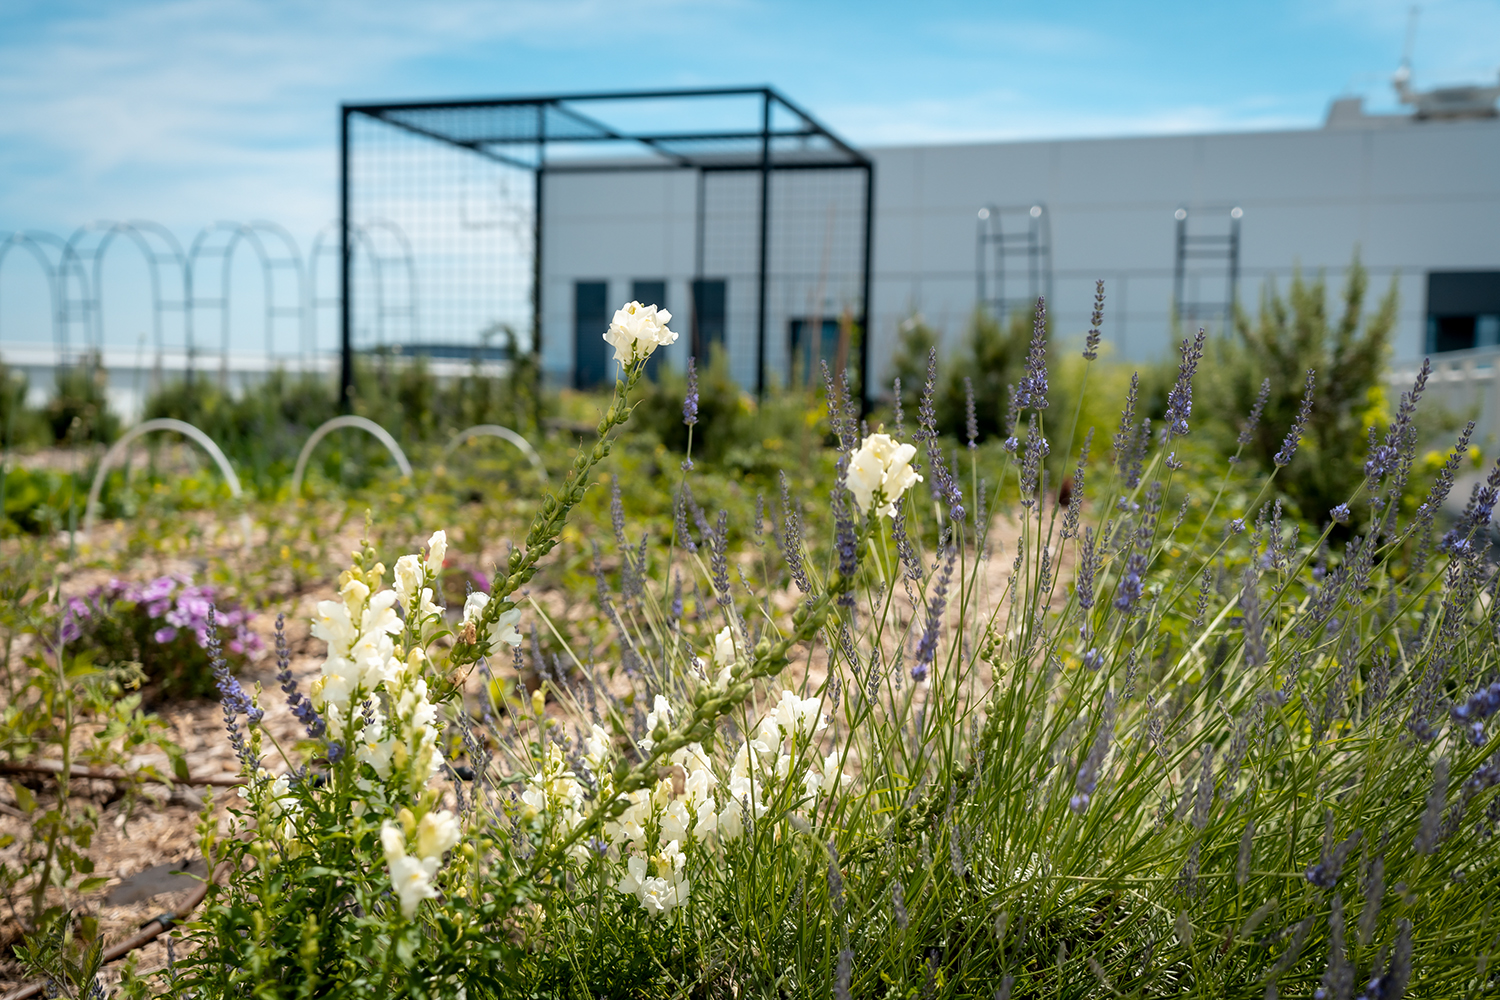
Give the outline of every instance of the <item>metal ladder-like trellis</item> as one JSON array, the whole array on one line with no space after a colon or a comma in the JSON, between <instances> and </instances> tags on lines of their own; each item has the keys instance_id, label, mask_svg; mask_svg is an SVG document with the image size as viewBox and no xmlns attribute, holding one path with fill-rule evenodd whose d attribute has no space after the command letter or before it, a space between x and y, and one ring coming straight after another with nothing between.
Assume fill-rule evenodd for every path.
<instances>
[{"instance_id":1,"label":"metal ladder-like trellis","mask_svg":"<svg viewBox=\"0 0 1500 1000\"><path fill-rule=\"evenodd\" d=\"M1235 321L1240 250L1240 227L1243 211L1238 205L1224 209L1221 205L1216 211L1227 214L1228 228L1226 232L1207 233L1190 231L1190 223L1202 219L1212 219L1217 212L1212 208L1203 208L1190 213L1186 206L1175 209L1176 235L1173 294L1173 315L1177 322L1195 326L1218 319L1227 328ZM1189 273L1189 260L1225 263L1227 272L1225 296L1222 302L1200 299L1195 289L1188 289L1189 280L1198 276Z\"/></svg>"},{"instance_id":2,"label":"metal ladder-like trellis","mask_svg":"<svg viewBox=\"0 0 1500 1000\"><path fill-rule=\"evenodd\" d=\"M81 312L89 318L88 342L91 348L101 351L104 342L103 283L103 264L112 243L121 237L136 248L148 270L152 310L152 341L155 352L154 378L159 379L165 347L164 314L174 311L182 314L185 329L187 305L187 263L181 245L173 234L163 226L147 220L132 220L125 222L102 221L78 228L67 242L71 252L80 262L87 261L89 265L90 283ZM162 272L164 268L175 269L175 290L169 289Z\"/></svg>"},{"instance_id":3,"label":"metal ladder-like trellis","mask_svg":"<svg viewBox=\"0 0 1500 1000\"><path fill-rule=\"evenodd\" d=\"M376 220L368 227L350 224L350 236L356 255L362 253L369 265L375 300L373 332L377 348L386 346L387 319L405 319L410 342L419 340L419 324L415 262L410 243L405 234L395 224L385 220ZM312 340L317 343L318 319L324 309L341 309L343 300L338 296L320 296L318 292L319 263L325 258L331 258L337 267L341 251L338 220L334 220L323 227L316 235L311 246L308 270L309 278L308 319ZM391 305L387 292L396 285L391 279L390 270L397 271L404 280L406 289L405 304ZM386 234L399 250L396 254L380 253L371 234L370 229L377 229Z\"/></svg>"},{"instance_id":4,"label":"metal ladder-like trellis","mask_svg":"<svg viewBox=\"0 0 1500 1000\"><path fill-rule=\"evenodd\" d=\"M976 233L976 301L1002 323L1007 321L1011 312L1016 309L1033 310L1039 296L1051 300L1053 279L1050 217L1044 204L1036 203L1026 206L1007 206L987 205L978 210ZM1024 297L1008 294L1007 282L1011 271L1010 262L1017 259L1023 262L1027 291Z\"/></svg>"},{"instance_id":5,"label":"metal ladder-like trellis","mask_svg":"<svg viewBox=\"0 0 1500 1000\"><path fill-rule=\"evenodd\" d=\"M337 222L319 232L305 261L291 233L270 221L218 222L204 228L186 250L170 230L152 221L136 219L122 222L100 221L77 228L67 240L46 231L20 231L0 239L0 275L12 253L33 259L43 279L56 363L71 364L83 353L102 350L105 341L104 262L116 240L135 247L147 268L152 312L151 338L156 357L153 381L160 380L162 359L177 331L169 332L169 316L180 314L180 341L189 371L203 351L197 336L218 319L221 378L227 379L231 326L234 256L244 243L260 265L264 299L264 345L268 358L275 356L276 347L290 331L304 362L317 351L318 316L322 310L342 308L342 298L318 293L318 264L341 254ZM368 262L374 285L374 342L384 347L394 335L409 343L421 339L417 271L410 242L395 223L379 219L364 227L351 227L352 254Z\"/></svg>"},{"instance_id":6,"label":"metal ladder-like trellis","mask_svg":"<svg viewBox=\"0 0 1500 1000\"><path fill-rule=\"evenodd\" d=\"M299 350L303 343L306 291L301 257L292 238L284 229L271 223L257 222L250 225L222 221L204 228L195 239L188 253L188 321L189 365L196 350L193 334L195 313L201 309L218 310L221 346L221 383L227 383L230 334L230 309L233 255L241 242L250 246L261 264L264 288L265 315L264 319L265 347L268 359L274 356L275 332L278 318L296 319ZM199 264L215 258L221 261L218 295L205 295L200 291L206 283L200 280ZM275 276L278 270L291 271L295 285L293 305L285 305L278 297ZM277 254L268 249L262 235L274 237L281 245Z\"/></svg>"}]
</instances>

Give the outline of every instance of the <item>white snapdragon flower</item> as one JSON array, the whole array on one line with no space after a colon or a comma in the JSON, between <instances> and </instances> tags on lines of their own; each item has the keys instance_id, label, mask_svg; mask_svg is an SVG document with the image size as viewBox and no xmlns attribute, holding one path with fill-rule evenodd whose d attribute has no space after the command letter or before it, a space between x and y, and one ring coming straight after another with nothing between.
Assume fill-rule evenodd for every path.
<instances>
[{"instance_id":1,"label":"white snapdragon flower","mask_svg":"<svg viewBox=\"0 0 1500 1000\"><path fill-rule=\"evenodd\" d=\"M371 705L367 712L374 722L366 721L363 712L355 715L355 724L361 727L354 745L354 756L357 762L370 764L380 778L384 779L390 777L393 752L397 741L395 737L386 734L386 722L378 705Z\"/></svg>"},{"instance_id":2,"label":"white snapdragon flower","mask_svg":"<svg viewBox=\"0 0 1500 1000\"><path fill-rule=\"evenodd\" d=\"M421 556L409 553L398 558L394 567L393 588L401 605L409 614L414 610L416 600L425 582L425 573Z\"/></svg>"},{"instance_id":3,"label":"white snapdragon flower","mask_svg":"<svg viewBox=\"0 0 1500 1000\"><path fill-rule=\"evenodd\" d=\"M582 810L586 804L584 790L568 767L560 745L550 742L542 770L527 777L527 787L521 792L522 818L529 821L540 816L548 816L564 831L571 830L582 818ZM649 793L646 793L648 806L649 811Z\"/></svg>"},{"instance_id":4,"label":"white snapdragon flower","mask_svg":"<svg viewBox=\"0 0 1500 1000\"><path fill-rule=\"evenodd\" d=\"M512 608L501 613L485 635L492 649L502 642L516 648L521 644L522 638L516 626L520 619L521 613L519 608ZM480 616L490 601L490 595L476 591L469 594L464 604L462 629L473 623L477 631Z\"/></svg>"},{"instance_id":5,"label":"white snapdragon flower","mask_svg":"<svg viewBox=\"0 0 1500 1000\"><path fill-rule=\"evenodd\" d=\"M583 749L583 759L590 772L597 777L607 774L613 754L613 744L610 734L597 723L593 723L589 734L584 738Z\"/></svg>"},{"instance_id":6,"label":"white snapdragon flower","mask_svg":"<svg viewBox=\"0 0 1500 1000\"><path fill-rule=\"evenodd\" d=\"M874 505L876 516L893 516L895 504L907 489L923 478L909 465L916 452L914 445L897 442L887 434L877 433L866 437L851 458L844 483L853 495L862 514L868 515Z\"/></svg>"},{"instance_id":7,"label":"white snapdragon flower","mask_svg":"<svg viewBox=\"0 0 1500 1000\"><path fill-rule=\"evenodd\" d=\"M622 364L630 364L634 359L647 357L658 347L672 344L677 338L677 334L666 327L672 314L653 305L645 306L638 302L633 301L616 311L609 328L602 338L615 349L614 359Z\"/></svg>"},{"instance_id":8,"label":"white snapdragon flower","mask_svg":"<svg viewBox=\"0 0 1500 1000\"><path fill-rule=\"evenodd\" d=\"M381 837L382 845L392 882L393 889L398 899L404 916L411 920L423 899L436 898L438 893L432 882L440 865L441 857L420 858L407 853L405 836L400 826L388 820L382 826Z\"/></svg>"},{"instance_id":9,"label":"white snapdragon flower","mask_svg":"<svg viewBox=\"0 0 1500 1000\"><path fill-rule=\"evenodd\" d=\"M808 797L815 797L820 794L832 793L847 779L841 769L841 752L837 748L824 759L821 766L810 767L804 777L804 788Z\"/></svg>"},{"instance_id":10,"label":"white snapdragon flower","mask_svg":"<svg viewBox=\"0 0 1500 1000\"><path fill-rule=\"evenodd\" d=\"M714 681L714 687L719 690L726 690L732 681L737 659L733 633L729 626L724 626L716 636L713 657L713 665L718 669Z\"/></svg>"},{"instance_id":11,"label":"white snapdragon flower","mask_svg":"<svg viewBox=\"0 0 1500 1000\"><path fill-rule=\"evenodd\" d=\"M664 696L659 694L655 696L652 710L647 713L646 720L646 729L647 735L637 742L645 753L650 753L655 745L655 740L650 734L654 733L659 723L670 726L674 715L674 710Z\"/></svg>"},{"instance_id":12,"label":"white snapdragon flower","mask_svg":"<svg viewBox=\"0 0 1500 1000\"><path fill-rule=\"evenodd\" d=\"M680 842L687 840L692 823L692 819L685 801L681 799L674 799L667 804L658 817L659 827L659 835L662 839Z\"/></svg>"},{"instance_id":13,"label":"white snapdragon flower","mask_svg":"<svg viewBox=\"0 0 1500 1000\"><path fill-rule=\"evenodd\" d=\"M439 529L430 536L428 543L428 552L425 563L427 572L436 575L440 573L446 556L447 540L445 531Z\"/></svg>"},{"instance_id":14,"label":"white snapdragon flower","mask_svg":"<svg viewBox=\"0 0 1500 1000\"><path fill-rule=\"evenodd\" d=\"M686 859L676 840L662 848L661 853L650 859L637 855L627 858L627 873L617 884L617 890L626 894L635 895L643 909L653 916L664 916L673 909L687 903L691 887L684 874Z\"/></svg>"},{"instance_id":15,"label":"white snapdragon flower","mask_svg":"<svg viewBox=\"0 0 1500 1000\"><path fill-rule=\"evenodd\" d=\"M441 860L443 855L457 845L461 834L459 820L450 810L435 810L424 815L417 825L416 855L424 860L433 859Z\"/></svg>"},{"instance_id":16,"label":"white snapdragon flower","mask_svg":"<svg viewBox=\"0 0 1500 1000\"><path fill-rule=\"evenodd\" d=\"M821 702L819 698L800 699L793 691L783 690L781 698L774 711L775 720L782 733L788 736L811 735L826 728L826 721L820 712Z\"/></svg>"}]
</instances>

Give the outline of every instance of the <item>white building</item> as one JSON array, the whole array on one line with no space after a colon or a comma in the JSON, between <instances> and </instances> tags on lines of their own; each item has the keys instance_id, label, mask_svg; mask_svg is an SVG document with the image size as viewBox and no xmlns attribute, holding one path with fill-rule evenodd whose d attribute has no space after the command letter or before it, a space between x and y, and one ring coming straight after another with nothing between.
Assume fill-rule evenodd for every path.
<instances>
[{"instance_id":1,"label":"white building","mask_svg":"<svg viewBox=\"0 0 1500 1000\"><path fill-rule=\"evenodd\" d=\"M1004 297L1017 302L1049 286L1056 334L1075 335L1086 329L1096 278L1107 281L1106 338L1127 359L1155 358L1169 347L1180 226L1206 256L1186 259L1181 280L1185 318L1215 327L1223 322L1232 211L1238 210L1238 299L1252 314L1264 282L1273 278L1284 292L1294 268L1328 274L1331 301L1356 251L1371 275L1371 307L1393 278L1399 285L1400 316L1393 347L1398 360L1437 350L1494 345L1500 337L1500 119L1489 116L1442 119L1364 114L1360 99L1334 101L1324 127L1299 131L892 147L865 150L875 164L871 377L881 385L900 321L918 311L955 344L980 294L977 254L981 223L1015 232ZM694 174L678 172L549 176L545 193L542 325L545 369L560 382L569 381L576 362L578 284L604 285L606 302L625 301L645 282L663 283L666 305L689 323L694 277L726 276L726 340L741 384L754 385L753 312L734 305L751 300L754 275L727 262L698 270ZM823 302L773 301L768 306L767 364L781 370L795 323L812 313L828 317L857 302L857 283L829 282ZM854 205L804 209L836 226ZM992 256L986 258L986 297L997 297ZM1025 271L1032 248L1043 265L1036 282ZM679 364L688 350L684 343L673 350Z\"/></svg>"}]
</instances>

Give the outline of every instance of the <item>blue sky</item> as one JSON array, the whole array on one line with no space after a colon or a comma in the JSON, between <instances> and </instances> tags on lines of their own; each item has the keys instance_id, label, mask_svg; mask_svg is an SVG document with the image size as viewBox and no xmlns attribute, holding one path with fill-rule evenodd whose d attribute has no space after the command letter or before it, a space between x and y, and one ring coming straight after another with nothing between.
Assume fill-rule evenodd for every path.
<instances>
[{"instance_id":1,"label":"blue sky","mask_svg":"<svg viewBox=\"0 0 1500 1000\"><path fill-rule=\"evenodd\" d=\"M1400 56L1410 4L1403 0L1308 0L1304 2L999 3L925 2L790 3L779 0L560 0L294 3L244 0L172 0L136 3L5 0L0 18L0 230L33 226L59 231L99 218L147 217L187 232L215 218L279 220L304 239L335 211L337 104L342 101L764 82L774 84L856 143L871 144L1314 127L1335 95L1359 92L1374 109L1394 110L1388 79ZM1435 0L1422 6L1414 57L1417 85L1493 78L1500 56L1500 0Z\"/></svg>"}]
</instances>

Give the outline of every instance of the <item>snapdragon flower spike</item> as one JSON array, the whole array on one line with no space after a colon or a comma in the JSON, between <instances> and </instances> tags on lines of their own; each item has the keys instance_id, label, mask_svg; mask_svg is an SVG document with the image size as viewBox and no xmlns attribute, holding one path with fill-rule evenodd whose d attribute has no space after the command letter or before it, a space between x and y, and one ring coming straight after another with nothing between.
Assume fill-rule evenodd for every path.
<instances>
[{"instance_id":1,"label":"snapdragon flower spike","mask_svg":"<svg viewBox=\"0 0 1500 1000\"><path fill-rule=\"evenodd\" d=\"M1181 437L1189 433L1189 419L1192 409L1192 380L1203 355L1206 333L1201 326L1191 343L1185 339L1181 342L1178 378L1167 396L1167 409L1164 418L1169 435Z\"/></svg>"},{"instance_id":2,"label":"snapdragon flower spike","mask_svg":"<svg viewBox=\"0 0 1500 1000\"><path fill-rule=\"evenodd\" d=\"M1282 447L1272 459L1277 468L1289 465L1298 447L1312 409L1315 383L1315 373L1313 369L1308 369L1306 379L1304 396L1299 406L1298 412L1283 441Z\"/></svg>"},{"instance_id":3,"label":"snapdragon flower spike","mask_svg":"<svg viewBox=\"0 0 1500 1000\"><path fill-rule=\"evenodd\" d=\"M1033 335L1028 351L1025 374L1018 386L1017 405L1020 409L1042 410L1048 407L1047 393L1048 386L1046 328L1046 310L1044 298L1038 296L1035 313Z\"/></svg>"},{"instance_id":4,"label":"snapdragon flower spike","mask_svg":"<svg viewBox=\"0 0 1500 1000\"><path fill-rule=\"evenodd\" d=\"M699 402L699 391L695 357L689 357L687 367L687 390L684 398L683 409L683 423L691 428L698 422Z\"/></svg>"},{"instance_id":5,"label":"snapdragon flower spike","mask_svg":"<svg viewBox=\"0 0 1500 1000\"><path fill-rule=\"evenodd\" d=\"M1083 358L1089 361L1097 360L1097 350L1101 340L1101 328L1104 309L1105 296L1103 279L1097 279L1096 284L1096 290L1090 328L1086 337L1085 346L1082 354Z\"/></svg>"}]
</instances>

